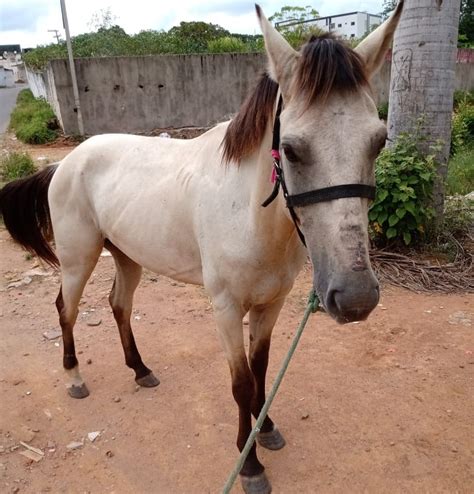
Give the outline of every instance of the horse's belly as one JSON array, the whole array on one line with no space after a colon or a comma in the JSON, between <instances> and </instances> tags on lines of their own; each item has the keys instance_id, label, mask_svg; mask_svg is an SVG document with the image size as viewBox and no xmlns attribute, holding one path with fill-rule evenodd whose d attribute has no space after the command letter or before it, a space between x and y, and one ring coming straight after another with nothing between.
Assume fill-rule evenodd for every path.
<instances>
[{"instance_id":1,"label":"horse's belly","mask_svg":"<svg viewBox=\"0 0 474 494\"><path fill-rule=\"evenodd\" d=\"M172 214L163 210L159 213L152 211L142 211L140 215L135 215L133 210L125 213L111 224L105 224L102 229L105 236L129 257L142 266L154 272L183 282L202 285L203 281L200 251L194 235L190 217L184 222L174 218Z\"/></svg>"}]
</instances>

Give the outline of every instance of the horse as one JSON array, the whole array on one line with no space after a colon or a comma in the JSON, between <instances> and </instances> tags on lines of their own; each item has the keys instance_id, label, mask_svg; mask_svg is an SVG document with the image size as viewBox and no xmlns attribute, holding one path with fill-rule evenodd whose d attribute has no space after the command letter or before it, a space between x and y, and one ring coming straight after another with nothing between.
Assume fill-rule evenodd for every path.
<instances>
[{"instance_id":1,"label":"horse","mask_svg":"<svg viewBox=\"0 0 474 494\"><path fill-rule=\"evenodd\" d=\"M109 300L118 327L127 365L134 370L137 384L146 387L158 386L159 381L144 363L136 346L130 322L133 298L143 267L182 282L203 285L211 298L218 333L230 370L233 395L239 410L237 446L242 450L251 430L252 416L258 416L265 399L265 379L272 331L286 297L309 254L313 267L314 287L327 313L341 323L365 319L379 302L379 287L368 256L368 208L374 185L374 161L386 140L386 128L378 117L369 81L381 66L402 12L402 0L391 17L353 49L331 34L311 38L298 52L292 48L256 6L270 65L235 117L229 122L222 123L195 139L180 140L118 134L89 137L58 164L6 185L0 192L0 210L9 233L20 245L61 270L61 287L56 302L64 345L63 366L68 377L67 388L72 398L85 398L89 392L79 370L73 335L80 297L104 247L111 252L117 269ZM246 494L268 494L272 489L254 444L239 474ZM256 440L264 448L276 450L286 445L282 434L268 415ZM243 317L249 312L249 356L244 350Z\"/></svg>"}]
</instances>

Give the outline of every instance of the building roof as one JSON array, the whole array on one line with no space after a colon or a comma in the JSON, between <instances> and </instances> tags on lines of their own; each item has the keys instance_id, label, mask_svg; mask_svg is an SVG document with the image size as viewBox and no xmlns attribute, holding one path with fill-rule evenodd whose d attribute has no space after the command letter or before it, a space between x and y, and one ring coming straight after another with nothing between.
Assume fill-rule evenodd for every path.
<instances>
[{"instance_id":1,"label":"building roof","mask_svg":"<svg viewBox=\"0 0 474 494\"><path fill-rule=\"evenodd\" d=\"M0 45L0 54L2 54L5 52L13 53L14 52L21 53L21 48L20 44L12 44L8 45Z\"/></svg>"}]
</instances>

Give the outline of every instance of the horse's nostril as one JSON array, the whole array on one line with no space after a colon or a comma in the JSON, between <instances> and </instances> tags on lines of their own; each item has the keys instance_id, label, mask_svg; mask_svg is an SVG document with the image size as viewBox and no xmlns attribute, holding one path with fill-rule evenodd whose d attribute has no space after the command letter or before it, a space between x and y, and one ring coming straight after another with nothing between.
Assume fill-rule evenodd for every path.
<instances>
[{"instance_id":1,"label":"horse's nostril","mask_svg":"<svg viewBox=\"0 0 474 494\"><path fill-rule=\"evenodd\" d=\"M367 317L377 304L379 299L379 290L378 283L367 290L352 290L348 289L344 290L329 289L326 298L325 308L339 323L344 323L363 320Z\"/></svg>"}]
</instances>

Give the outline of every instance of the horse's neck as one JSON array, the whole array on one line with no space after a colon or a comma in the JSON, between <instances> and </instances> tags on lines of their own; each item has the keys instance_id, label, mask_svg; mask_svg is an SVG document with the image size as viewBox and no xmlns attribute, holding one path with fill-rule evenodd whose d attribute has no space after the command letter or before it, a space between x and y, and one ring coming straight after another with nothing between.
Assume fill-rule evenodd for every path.
<instances>
[{"instance_id":1,"label":"horse's neck","mask_svg":"<svg viewBox=\"0 0 474 494\"><path fill-rule=\"evenodd\" d=\"M284 249L285 251L297 249L299 246L299 240L296 234L294 225L288 215L286 209L285 201L282 193L280 192L274 201L265 208L261 205L265 201L272 191L274 185L271 180L273 165L273 160L271 155L272 133L272 129L269 124L267 130L260 146L255 155L256 162L255 173L253 179L250 206L254 224L258 236L270 246L274 247L279 250Z\"/></svg>"}]
</instances>

